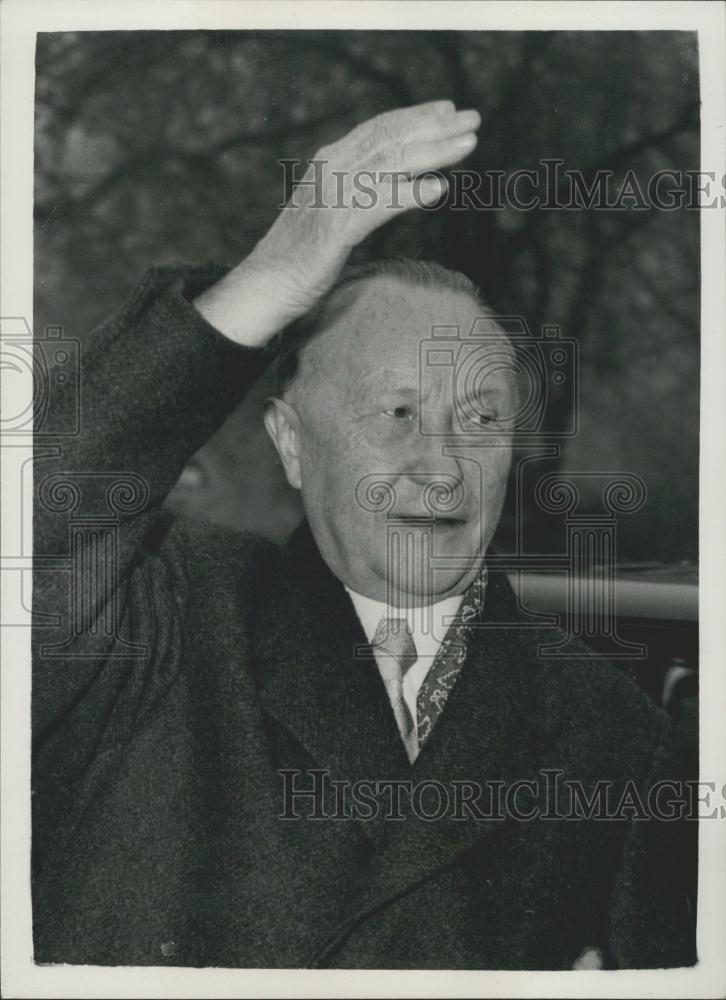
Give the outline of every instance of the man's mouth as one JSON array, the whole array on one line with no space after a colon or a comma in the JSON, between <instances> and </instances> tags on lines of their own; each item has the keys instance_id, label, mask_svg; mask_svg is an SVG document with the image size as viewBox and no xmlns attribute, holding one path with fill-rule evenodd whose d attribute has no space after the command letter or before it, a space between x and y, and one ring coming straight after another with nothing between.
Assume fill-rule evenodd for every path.
<instances>
[{"instance_id":1,"label":"man's mouth","mask_svg":"<svg viewBox=\"0 0 726 1000\"><path fill-rule=\"evenodd\" d=\"M462 526L466 523L465 518L442 515L433 516L429 513L424 514L397 514L389 515L389 521L412 525L425 526L431 524L438 527L450 529Z\"/></svg>"}]
</instances>

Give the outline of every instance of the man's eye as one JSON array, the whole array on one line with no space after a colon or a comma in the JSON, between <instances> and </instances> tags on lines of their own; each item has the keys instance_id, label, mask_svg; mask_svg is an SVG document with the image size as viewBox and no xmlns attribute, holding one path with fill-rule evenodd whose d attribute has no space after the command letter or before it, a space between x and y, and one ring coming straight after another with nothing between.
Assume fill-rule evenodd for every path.
<instances>
[{"instance_id":1,"label":"man's eye","mask_svg":"<svg viewBox=\"0 0 726 1000\"><path fill-rule=\"evenodd\" d=\"M412 411L411 407L404 405L400 405L383 411L385 415L397 419L410 419L412 415Z\"/></svg>"},{"instance_id":2,"label":"man's eye","mask_svg":"<svg viewBox=\"0 0 726 1000\"><path fill-rule=\"evenodd\" d=\"M496 422L496 417L493 413L489 412L480 412L475 415L475 421L481 426L486 426Z\"/></svg>"}]
</instances>

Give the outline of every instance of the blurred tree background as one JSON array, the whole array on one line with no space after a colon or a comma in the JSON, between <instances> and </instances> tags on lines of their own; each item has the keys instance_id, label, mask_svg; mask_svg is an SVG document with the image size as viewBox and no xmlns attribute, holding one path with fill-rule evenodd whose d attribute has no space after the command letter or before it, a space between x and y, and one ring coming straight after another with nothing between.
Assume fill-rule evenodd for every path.
<instances>
[{"instance_id":1,"label":"blurred tree background","mask_svg":"<svg viewBox=\"0 0 726 1000\"><path fill-rule=\"evenodd\" d=\"M611 169L618 183L632 170L644 189L655 171L699 169L699 102L697 36L678 32L619 32L151 31L40 34L37 49L35 219L35 331L52 322L81 339L120 305L149 265L213 260L233 264L246 254L271 223L284 196L281 158L306 158L368 116L400 106L446 97L482 113L479 147L460 167L480 171L535 169L543 158L558 158L591 179L598 169ZM694 560L698 552L699 230L697 211L631 207L625 210L514 210L412 212L379 230L360 250L361 257L398 253L434 259L469 273L497 312L523 314L533 331L547 322L579 342L581 359L579 431L563 448L562 469L637 473L647 484L648 499L643 511L622 521L619 557L628 561ZM263 382L186 469L170 501L179 509L282 540L301 517L297 496L287 487L261 425L260 404L269 387ZM565 396L553 398L547 425L554 430L570 417ZM547 548L547 531L541 530L538 545Z\"/></svg>"}]
</instances>

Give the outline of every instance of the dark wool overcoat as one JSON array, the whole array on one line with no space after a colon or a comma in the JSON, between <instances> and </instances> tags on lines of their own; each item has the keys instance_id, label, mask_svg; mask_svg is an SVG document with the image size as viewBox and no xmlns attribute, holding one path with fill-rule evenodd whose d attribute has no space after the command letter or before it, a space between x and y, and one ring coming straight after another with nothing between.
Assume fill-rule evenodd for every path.
<instances>
[{"instance_id":1,"label":"dark wool overcoat","mask_svg":"<svg viewBox=\"0 0 726 1000\"><path fill-rule=\"evenodd\" d=\"M591 793L600 780L619 790L692 775L675 725L620 670L602 660L539 658L538 647L554 635L524 618L505 575L491 573L481 627L443 714L414 765L409 765L375 660L353 653L366 643L351 600L324 563L304 524L282 551L262 540L160 513L161 505L188 459L222 423L269 360L266 353L234 345L205 323L188 301L212 273L152 271L118 318L96 331L81 361L80 374L42 419L73 430L71 408L78 402L78 433L39 438L36 450L33 721L33 904L35 961L111 965L501 969L569 969L585 948L598 947L608 967L650 967L692 964L696 958L692 900L693 824L632 817L531 815L526 785L511 809L482 808L483 799L430 820L446 794L534 780L548 770ZM353 815L329 797L333 782L369 782L366 810ZM429 788L416 807L410 795L392 796L409 782ZM289 793L324 788L326 801ZM567 807L564 785L551 803Z\"/></svg>"}]
</instances>

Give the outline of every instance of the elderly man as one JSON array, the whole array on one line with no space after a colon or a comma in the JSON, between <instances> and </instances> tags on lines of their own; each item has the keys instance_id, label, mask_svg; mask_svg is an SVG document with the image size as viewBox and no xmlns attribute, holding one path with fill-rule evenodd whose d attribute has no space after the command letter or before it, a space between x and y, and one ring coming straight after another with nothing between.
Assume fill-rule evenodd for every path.
<instances>
[{"instance_id":1,"label":"elderly man","mask_svg":"<svg viewBox=\"0 0 726 1000\"><path fill-rule=\"evenodd\" d=\"M33 804L33 889L35 960L51 962L196 966L565 969L590 962L621 967L689 964L696 959L686 889L683 823L568 814L562 785L534 810L543 777L563 776L587 798L600 783L619 790L683 777L681 747L668 719L613 667L591 660L540 661L536 650L547 635L523 618L504 575L487 571L485 555L501 512L517 404L508 364L491 363L473 398L459 398L446 365L422 372L420 346L436 324L465 332L486 313L469 281L434 265L401 261L343 271L350 249L393 214L436 202L443 190L437 180L417 182L421 172L455 163L474 148L479 116L442 101L378 116L320 153L319 185L302 187L249 257L223 276L202 270L152 272L118 318L95 334L81 370L81 435L37 456ZM270 361L269 344L279 347L279 393L266 406L265 421L290 483L301 492L307 520L281 552L261 540L161 514L160 506L189 457L216 429ZM511 355L495 325L487 319L482 362ZM375 198L362 199L355 183L363 170L375 177ZM70 549L73 571L52 567Z\"/></svg>"}]
</instances>

